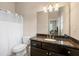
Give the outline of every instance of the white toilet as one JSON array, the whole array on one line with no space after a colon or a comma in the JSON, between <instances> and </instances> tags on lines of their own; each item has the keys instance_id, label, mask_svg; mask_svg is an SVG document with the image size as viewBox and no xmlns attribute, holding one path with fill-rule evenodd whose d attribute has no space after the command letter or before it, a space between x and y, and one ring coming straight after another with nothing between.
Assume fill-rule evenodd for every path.
<instances>
[{"instance_id":1,"label":"white toilet","mask_svg":"<svg viewBox=\"0 0 79 59\"><path fill-rule=\"evenodd\" d=\"M30 45L29 37L23 37L22 44L16 45L17 46L13 47L12 51L14 55L15 54L17 56L21 56L28 55L28 48L27 50L29 43Z\"/></svg>"}]
</instances>

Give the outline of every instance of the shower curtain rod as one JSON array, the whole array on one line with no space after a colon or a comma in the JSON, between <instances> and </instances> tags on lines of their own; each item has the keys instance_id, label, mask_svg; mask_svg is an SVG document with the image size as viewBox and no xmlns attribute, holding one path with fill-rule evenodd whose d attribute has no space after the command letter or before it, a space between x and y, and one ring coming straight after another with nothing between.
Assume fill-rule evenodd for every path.
<instances>
[{"instance_id":1,"label":"shower curtain rod","mask_svg":"<svg viewBox=\"0 0 79 59\"><path fill-rule=\"evenodd\" d=\"M0 11L3 11L9 14L11 13L17 16L23 16L21 15L20 15L17 13L4 9L0 9Z\"/></svg>"},{"instance_id":2,"label":"shower curtain rod","mask_svg":"<svg viewBox=\"0 0 79 59\"><path fill-rule=\"evenodd\" d=\"M15 15L17 17L21 17L23 20L23 16L15 12L10 11L5 9L0 8L0 11L3 11L4 13L11 14Z\"/></svg>"}]
</instances>

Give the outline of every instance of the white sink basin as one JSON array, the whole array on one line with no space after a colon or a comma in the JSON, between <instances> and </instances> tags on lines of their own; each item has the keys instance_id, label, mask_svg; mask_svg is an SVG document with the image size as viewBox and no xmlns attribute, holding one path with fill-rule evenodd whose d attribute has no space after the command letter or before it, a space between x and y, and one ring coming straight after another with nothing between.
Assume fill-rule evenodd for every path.
<instances>
[{"instance_id":1,"label":"white sink basin","mask_svg":"<svg viewBox=\"0 0 79 59\"><path fill-rule=\"evenodd\" d=\"M47 41L57 41L54 39L44 39Z\"/></svg>"}]
</instances>

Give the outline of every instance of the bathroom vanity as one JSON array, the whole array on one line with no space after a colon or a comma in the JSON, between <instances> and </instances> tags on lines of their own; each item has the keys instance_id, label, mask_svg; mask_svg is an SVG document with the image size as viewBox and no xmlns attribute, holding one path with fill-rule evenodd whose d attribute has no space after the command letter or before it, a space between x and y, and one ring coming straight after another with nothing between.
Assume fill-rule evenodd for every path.
<instances>
[{"instance_id":1,"label":"bathroom vanity","mask_svg":"<svg viewBox=\"0 0 79 59\"><path fill-rule=\"evenodd\" d=\"M53 40L49 39L47 41L47 38L43 36L35 36L37 37L33 37L30 39L31 43L31 50L30 48L31 53L30 51L31 56L79 56L79 45L74 39L70 38L59 37L55 37L55 39L51 39Z\"/></svg>"},{"instance_id":2,"label":"bathroom vanity","mask_svg":"<svg viewBox=\"0 0 79 59\"><path fill-rule=\"evenodd\" d=\"M71 14L70 4L68 3L63 5L62 3L63 7L62 5L57 12L55 11L46 13L41 11L37 12L37 34L47 34L47 36L45 35L38 35L34 37L33 36L30 40L31 44L31 50L30 48L31 54L30 52L31 56L79 56L79 41L78 41L75 39L74 39L75 37L74 36L77 35L78 37L78 34L73 34L73 33L74 32L77 33L78 33L79 31L77 32L76 32L77 30L77 29L72 32L71 24L71 16L70 12ZM72 36L72 37L68 37L64 37L64 34L66 34L70 36ZM55 36L54 39L50 36ZM72 38L73 36L74 37L74 38ZM75 24L74 26L76 26Z\"/></svg>"}]
</instances>

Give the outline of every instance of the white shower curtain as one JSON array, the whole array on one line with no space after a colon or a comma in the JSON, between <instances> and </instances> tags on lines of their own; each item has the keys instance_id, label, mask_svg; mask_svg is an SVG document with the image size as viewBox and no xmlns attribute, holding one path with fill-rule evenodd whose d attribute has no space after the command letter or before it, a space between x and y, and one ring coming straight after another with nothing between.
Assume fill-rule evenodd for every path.
<instances>
[{"instance_id":1,"label":"white shower curtain","mask_svg":"<svg viewBox=\"0 0 79 59\"><path fill-rule=\"evenodd\" d=\"M11 55L12 53L12 48L16 45L20 44L23 36L23 21L22 17L18 15L7 11L8 12L2 11L0 11L0 56L3 55L1 56Z\"/></svg>"}]
</instances>

